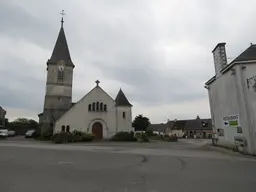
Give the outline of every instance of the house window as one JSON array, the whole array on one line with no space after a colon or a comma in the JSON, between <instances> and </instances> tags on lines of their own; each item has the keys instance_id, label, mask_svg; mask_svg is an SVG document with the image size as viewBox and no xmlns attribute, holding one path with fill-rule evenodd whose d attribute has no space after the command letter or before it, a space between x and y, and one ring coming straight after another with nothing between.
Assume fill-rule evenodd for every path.
<instances>
[{"instance_id":1,"label":"house window","mask_svg":"<svg viewBox=\"0 0 256 192\"><path fill-rule=\"evenodd\" d=\"M104 111L107 111L107 105L105 103L104 107Z\"/></svg>"},{"instance_id":2,"label":"house window","mask_svg":"<svg viewBox=\"0 0 256 192\"><path fill-rule=\"evenodd\" d=\"M92 111L95 111L95 102L93 102L92 107Z\"/></svg>"},{"instance_id":3,"label":"house window","mask_svg":"<svg viewBox=\"0 0 256 192\"><path fill-rule=\"evenodd\" d=\"M60 71L59 69L57 77L58 80L63 80L64 78L64 71Z\"/></svg>"},{"instance_id":4,"label":"house window","mask_svg":"<svg viewBox=\"0 0 256 192\"><path fill-rule=\"evenodd\" d=\"M237 133L242 133L242 127L237 127Z\"/></svg>"},{"instance_id":5,"label":"house window","mask_svg":"<svg viewBox=\"0 0 256 192\"><path fill-rule=\"evenodd\" d=\"M218 135L220 136L224 136L224 129L217 129Z\"/></svg>"},{"instance_id":6,"label":"house window","mask_svg":"<svg viewBox=\"0 0 256 192\"><path fill-rule=\"evenodd\" d=\"M100 111L103 111L103 103L101 101L100 106Z\"/></svg>"},{"instance_id":7,"label":"house window","mask_svg":"<svg viewBox=\"0 0 256 192\"><path fill-rule=\"evenodd\" d=\"M62 129L61 129L64 133L65 131L65 127L66 126L62 125Z\"/></svg>"},{"instance_id":8,"label":"house window","mask_svg":"<svg viewBox=\"0 0 256 192\"><path fill-rule=\"evenodd\" d=\"M123 113L123 118L127 117L126 116L126 113L124 111Z\"/></svg>"},{"instance_id":9,"label":"house window","mask_svg":"<svg viewBox=\"0 0 256 192\"><path fill-rule=\"evenodd\" d=\"M99 102L97 102L96 105L96 111L99 111Z\"/></svg>"},{"instance_id":10,"label":"house window","mask_svg":"<svg viewBox=\"0 0 256 192\"><path fill-rule=\"evenodd\" d=\"M91 111L91 107L92 107L90 103L88 106L88 111Z\"/></svg>"},{"instance_id":11,"label":"house window","mask_svg":"<svg viewBox=\"0 0 256 192\"><path fill-rule=\"evenodd\" d=\"M67 132L69 133L70 131L70 126L68 125L67 124L66 131Z\"/></svg>"}]
</instances>

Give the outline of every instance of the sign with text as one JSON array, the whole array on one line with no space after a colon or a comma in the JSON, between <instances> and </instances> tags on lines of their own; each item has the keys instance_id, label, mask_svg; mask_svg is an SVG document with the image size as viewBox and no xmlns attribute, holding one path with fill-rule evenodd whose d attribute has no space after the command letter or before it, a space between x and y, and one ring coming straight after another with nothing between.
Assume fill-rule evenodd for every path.
<instances>
[{"instance_id":1,"label":"sign with text","mask_svg":"<svg viewBox=\"0 0 256 192\"><path fill-rule=\"evenodd\" d=\"M224 116L223 118L223 122L224 126L238 127L240 125L239 120L239 116L237 113L236 115L232 115Z\"/></svg>"}]
</instances>

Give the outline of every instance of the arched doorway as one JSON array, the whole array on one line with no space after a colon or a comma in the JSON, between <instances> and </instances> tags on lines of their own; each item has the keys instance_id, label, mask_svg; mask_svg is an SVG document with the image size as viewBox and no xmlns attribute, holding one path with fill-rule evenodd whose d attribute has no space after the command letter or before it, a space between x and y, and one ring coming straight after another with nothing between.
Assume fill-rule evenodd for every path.
<instances>
[{"instance_id":1,"label":"arched doorway","mask_svg":"<svg viewBox=\"0 0 256 192\"><path fill-rule=\"evenodd\" d=\"M95 122L92 127L92 133L95 137L96 140L98 140L102 139L103 135L103 131L102 124L98 122Z\"/></svg>"}]
</instances>

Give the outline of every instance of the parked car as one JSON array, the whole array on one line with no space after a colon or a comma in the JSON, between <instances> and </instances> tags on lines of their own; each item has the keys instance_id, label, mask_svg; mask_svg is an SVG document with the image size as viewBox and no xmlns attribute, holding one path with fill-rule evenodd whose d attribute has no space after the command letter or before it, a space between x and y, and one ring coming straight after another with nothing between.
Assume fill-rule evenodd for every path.
<instances>
[{"instance_id":1,"label":"parked car","mask_svg":"<svg viewBox=\"0 0 256 192\"><path fill-rule=\"evenodd\" d=\"M8 130L8 132L7 132L9 137L11 137L15 136L16 132L12 130Z\"/></svg>"},{"instance_id":2,"label":"parked car","mask_svg":"<svg viewBox=\"0 0 256 192\"><path fill-rule=\"evenodd\" d=\"M8 130L6 129L0 129L0 138L7 138L8 136Z\"/></svg>"},{"instance_id":3,"label":"parked car","mask_svg":"<svg viewBox=\"0 0 256 192\"><path fill-rule=\"evenodd\" d=\"M25 138L32 138L33 136L33 132L34 134L35 130L28 130L25 134Z\"/></svg>"}]
</instances>

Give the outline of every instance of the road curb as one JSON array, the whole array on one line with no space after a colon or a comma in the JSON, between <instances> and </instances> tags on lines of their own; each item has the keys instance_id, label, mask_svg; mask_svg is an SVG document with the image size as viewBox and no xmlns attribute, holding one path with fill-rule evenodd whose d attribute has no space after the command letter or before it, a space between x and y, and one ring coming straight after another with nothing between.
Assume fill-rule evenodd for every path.
<instances>
[{"instance_id":1,"label":"road curb","mask_svg":"<svg viewBox=\"0 0 256 192\"><path fill-rule=\"evenodd\" d=\"M209 145L206 145L207 148L213 150L223 153L229 154L234 156L238 156L242 157L256 160L256 157L251 155L247 154L246 155L239 152L236 152L231 149L223 148L225 147L216 146L208 144Z\"/></svg>"}]
</instances>

